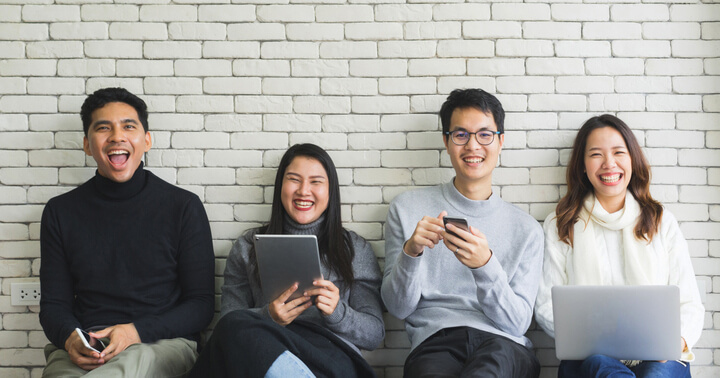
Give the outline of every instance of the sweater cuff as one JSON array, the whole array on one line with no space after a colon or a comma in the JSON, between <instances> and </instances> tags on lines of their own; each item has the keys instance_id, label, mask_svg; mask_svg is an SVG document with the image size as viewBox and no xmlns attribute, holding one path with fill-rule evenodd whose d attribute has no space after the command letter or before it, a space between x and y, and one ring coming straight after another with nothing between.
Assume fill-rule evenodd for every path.
<instances>
[{"instance_id":1,"label":"sweater cuff","mask_svg":"<svg viewBox=\"0 0 720 378\"><path fill-rule=\"evenodd\" d=\"M422 254L417 256L418 257L413 257L407 254L401 249L400 256L397 266L402 270L404 274L411 274L417 271L418 267L419 268L422 257Z\"/></svg>"},{"instance_id":2,"label":"sweater cuff","mask_svg":"<svg viewBox=\"0 0 720 378\"><path fill-rule=\"evenodd\" d=\"M329 315L324 315L323 313L323 318L326 324L337 324L345 317L345 313L347 309L345 302L339 300L337 305L334 311Z\"/></svg>"},{"instance_id":3,"label":"sweater cuff","mask_svg":"<svg viewBox=\"0 0 720 378\"><path fill-rule=\"evenodd\" d=\"M497 259L494 254L493 254L485 265L471 270L476 282L483 282L487 284L492 285L496 281L501 278L504 273L502 266Z\"/></svg>"}]
</instances>

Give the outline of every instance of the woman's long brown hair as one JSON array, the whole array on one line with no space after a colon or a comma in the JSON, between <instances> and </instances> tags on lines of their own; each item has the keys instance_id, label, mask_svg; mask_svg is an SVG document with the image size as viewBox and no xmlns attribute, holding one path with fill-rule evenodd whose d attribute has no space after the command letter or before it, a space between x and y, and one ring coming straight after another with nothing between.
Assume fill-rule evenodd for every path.
<instances>
[{"instance_id":1,"label":"woman's long brown hair","mask_svg":"<svg viewBox=\"0 0 720 378\"><path fill-rule=\"evenodd\" d=\"M641 214L634 230L635 235L638 240L645 240L649 242L657 232L662 216L663 208L661 204L652 198L649 188L651 175L650 168L640 146L630 128L620 119L612 115L605 114L590 118L580 129L575 139L570 160L566 171L567 193L559 202L556 209L556 215L559 239L569 245L573 246L573 226L577 221L587 194L593 191L593 187L586 174L584 158L588 137L593 130L605 127L611 127L617 130L622 136L628 149L631 159L632 174L628 189L639 204L641 210Z\"/></svg>"}]
</instances>

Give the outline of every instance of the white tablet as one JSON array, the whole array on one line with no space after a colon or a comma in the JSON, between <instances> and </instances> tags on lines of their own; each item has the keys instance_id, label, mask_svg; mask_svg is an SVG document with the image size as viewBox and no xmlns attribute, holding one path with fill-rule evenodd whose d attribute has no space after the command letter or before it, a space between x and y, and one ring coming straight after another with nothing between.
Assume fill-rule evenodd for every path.
<instances>
[{"instance_id":1,"label":"white tablet","mask_svg":"<svg viewBox=\"0 0 720 378\"><path fill-rule=\"evenodd\" d=\"M313 288L313 281L322 278L317 238L313 235L278 235L256 234L254 240L256 256L263 295L267 301L272 301L296 282L298 283L298 288L291 296L289 300L301 296L304 291Z\"/></svg>"}]
</instances>

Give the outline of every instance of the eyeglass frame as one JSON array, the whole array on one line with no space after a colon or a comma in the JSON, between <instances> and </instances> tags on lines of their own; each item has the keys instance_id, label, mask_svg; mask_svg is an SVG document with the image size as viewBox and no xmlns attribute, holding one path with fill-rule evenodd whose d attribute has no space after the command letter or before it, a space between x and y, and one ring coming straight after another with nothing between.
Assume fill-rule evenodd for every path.
<instances>
[{"instance_id":1,"label":"eyeglass frame","mask_svg":"<svg viewBox=\"0 0 720 378\"><path fill-rule=\"evenodd\" d=\"M496 135L500 135L504 133L498 131L486 130L482 130L475 132L470 132L463 130L457 129L459 130L447 131L443 132L443 134L449 136L450 140L456 145L460 146L464 146L468 144L470 140L469 136L467 142L460 144L455 141L452 134L456 132L463 132L469 135L475 135L475 138L478 144L485 146L489 145L493 143ZM478 133L483 133L488 132L493 135L492 140L486 144L482 143L478 137Z\"/></svg>"}]
</instances>

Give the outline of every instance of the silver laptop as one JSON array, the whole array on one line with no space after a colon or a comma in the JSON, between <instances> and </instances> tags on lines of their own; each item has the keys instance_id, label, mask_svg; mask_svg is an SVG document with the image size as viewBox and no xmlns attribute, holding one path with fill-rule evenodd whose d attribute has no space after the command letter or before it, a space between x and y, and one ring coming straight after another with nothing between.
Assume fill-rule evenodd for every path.
<instances>
[{"instance_id":1,"label":"silver laptop","mask_svg":"<svg viewBox=\"0 0 720 378\"><path fill-rule=\"evenodd\" d=\"M313 288L313 280L323 278L321 270L318 245L316 235L280 235L256 234L254 240L259 276L264 297L268 301L272 301L295 283L298 282L298 289L290 296L289 301L303 295L303 291Z\"/></svg>"},{"instance_id":2,"label":"silver laptop","mask_svg":"<svg viewBox=\"0 0 720 378\"><path fill-rule=\"evenodd\" d=\"M603 354L614 358L626 360L678 360L681 355L680 315L679 290L677 286L554 286L552 292L556 354L559 360L582 360L593 354Z\"/></svg>"}]
</instances>

